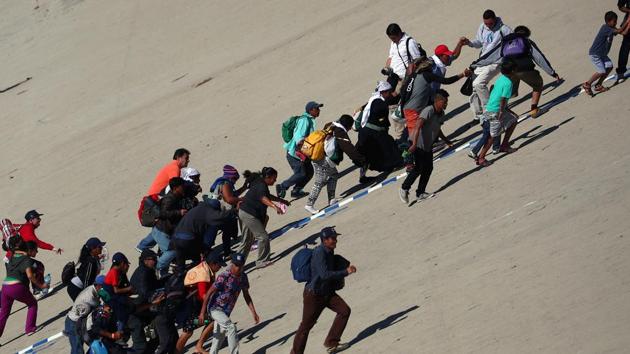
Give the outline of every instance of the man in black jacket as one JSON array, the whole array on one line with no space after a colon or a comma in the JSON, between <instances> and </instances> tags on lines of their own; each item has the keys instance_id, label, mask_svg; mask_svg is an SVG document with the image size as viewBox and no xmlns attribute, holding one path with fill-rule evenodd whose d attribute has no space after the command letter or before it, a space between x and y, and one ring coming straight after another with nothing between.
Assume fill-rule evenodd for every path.
<instances>
[{"instance_id":1,"label":"man in black jacket","mask_svg":"<svg viewBox=\"0 0 630 354\"><path fill-rule=\"evenodd\" d=\"M138 268L134 272L131 277L130 282L138 296L135 300L136 305L146 304L150 303L152 298L157 290L163 287L163 282L157 279L155 267L158 258L156 253L151 250L144 250L140 256ZM153 353L157 346L157 341L146 342L144 328L150 324L156 317L156 313L148 309L131 314L129 319L128 324L131 329L131 333L133 344L133 350L137 353Z\"/></svg>"},{"instance_id":2,"label":"man in black jacket","mask_svg":"<svg viewBox=\"0 0 630 354\"><path fill-rule=\"evenodd\" d=\"M351 312L350 308L346 303L335 291L340 280L357 271L355 265L349 265L346 269L336 270L334 250L336 247L338 234L333 227L325 227L320 234L321 244L313 250L311 261L311 278L306 284L303 295L303 317L294 339L291 354L300 354L304 353L309 332L316 322L324 308L329 308L337 314L324 343L328 353L335 353L348 348L349 343L340 343L341 336L345 328Z\"/></svg>"},{"instance_id":3,"label":"man in black jacket","mask_svg":"<svg viewBox=\"0 0 630 354\"><path fill-rule=\"evenodd\" d=\"M153 228L152 233L153 238L158 245L162 253L157 262L157 268L161 276L165 275L168 271L168 267L175 257L175 251L169 249L170 240L174 230L181 219L187 212L182 203L185 193L184 187L185 181L179 177L174 177L169 181L170 191L162 199L160 203L160 212L157 223Z\"/></svg>"}]
</instances>

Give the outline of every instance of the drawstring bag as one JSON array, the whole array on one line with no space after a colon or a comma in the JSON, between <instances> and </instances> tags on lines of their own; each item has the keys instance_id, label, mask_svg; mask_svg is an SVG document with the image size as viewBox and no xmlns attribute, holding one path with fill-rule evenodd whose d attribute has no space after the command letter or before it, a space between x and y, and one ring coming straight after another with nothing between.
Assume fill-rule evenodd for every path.
<instances>
[{"instance_id":1,"label":"drawstring bag","mask_svg":"<svg viewBox=\"0 0 630 354\"><path fill-rule=\"evenodd\" d=\"M471 96L473 92L473 77L472 75L468 77L462 86L460 90L460 93L465 96Z\"/></svg>"}]
</instances>

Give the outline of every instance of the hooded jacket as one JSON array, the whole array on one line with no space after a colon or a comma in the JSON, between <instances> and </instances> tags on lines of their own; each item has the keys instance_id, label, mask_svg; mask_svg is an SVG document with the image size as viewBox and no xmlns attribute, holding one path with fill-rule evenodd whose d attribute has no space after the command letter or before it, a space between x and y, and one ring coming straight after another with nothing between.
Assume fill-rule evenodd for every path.
<instances>
[{"instance_id":1,"label":"hooded jacket","mask_svg":"<svg viewBox=\"0 0 630 354\"><path fill-rule=\"evenodd\" d=\"M482 22L477 32L476 39L470 42L469 46L475 48L481 48L480 57L484 55L491 50L500 44L502 40L502 37L506 36L511 33L512 33L512 29L503 23L501 18L497 16L495 25L491 30Z\"/></svg>"}]
</instances>

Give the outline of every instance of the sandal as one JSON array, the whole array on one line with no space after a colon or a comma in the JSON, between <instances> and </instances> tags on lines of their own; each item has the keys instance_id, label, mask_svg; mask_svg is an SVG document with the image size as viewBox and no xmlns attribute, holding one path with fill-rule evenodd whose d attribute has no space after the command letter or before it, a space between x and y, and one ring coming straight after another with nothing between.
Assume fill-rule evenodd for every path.
<instances>
[{"instance_id":1,"label":"sandal","mask_svg":"<svg viewBox=\"0 0 630 354\"><path fill-rule=\"evenodd\" d=\"M602 86L604 85L596 85L595 87L595 91L597 91L599 93L605 92L609 90L609 88L607 87Z\"/></svg>"},{"instance_id":2,"label":"sandal","mask_svg":"<svg viewBox=\"0 0 630 354\"><path fill-rule=\"evenodd\" d=\"M488 167L489 166L493 163L485 159L477 159L476 161L476 165L484 167Z\"/></svg>"},{"instance_id":3,"label":"sandal","mask_svg":"<svg viewBox=\"0 0 630 354\"><path fill-rule=\"evenodd\" d=\"M582 88L586 93L588 95L592 97L594 96L592 89L591 90L591 85L587 82L586 82L582 84Z\"/></svg>"}]
</instances>

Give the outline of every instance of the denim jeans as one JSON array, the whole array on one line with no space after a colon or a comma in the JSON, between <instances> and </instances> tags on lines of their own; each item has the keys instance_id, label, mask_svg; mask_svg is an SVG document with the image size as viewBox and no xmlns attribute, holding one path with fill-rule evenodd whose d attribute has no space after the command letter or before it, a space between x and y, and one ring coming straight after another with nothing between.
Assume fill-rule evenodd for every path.
<instances>
[{"instance_id":1,"label":"denim jeans","mask_svg":"<svg viewBox=\"0 0 630 354\"><path fill-rule=\"evenodd\" d=\"M162 252L162 254L159 258L156 267L159 271L164 271L168 270L169 265L175 258L176 254L174 250L169 250L170 236L154 227L151 232L153 239L157 244L159 248Z\"/></svg>"},{"instance_id":2,"label":"denim jeans","mask_svg":"<svg viewBox=\"0 0 630 354\"><path fill-rule=\"evenodd\" d=\"M472 149L473 152L476 156L482 148L490 137L490 124L487 120L482 123L482 130L483 128L482 136L480 139ZM500 150L500 145L501 139L499 135L498 137L493 140L493 150Z\"/></svg>"},{"instance_id":3,"label":"denim jeans","mask_svg":"<svg viewBox=\"0 0 630 354\"><path fill-rule=\"evenodd\" d=\"M139 244L135 247L141 251L142 251L146 249L150 249L154 247L157 243L155 242L153 238L152 231L151 231L138 243Z\"/></svg>"},{"instance_id":4,"label":"denim jeans","mask_svg":"<svg viewBox=\"0 0 630 354\"><path fill-rule=\"evenodd\" d=\"M232 354L239 354L239 343L236 326L224 312L219 310L211 310L210 314L214 322L214 328L210 353L217 354L224 341L227 334L228 344L228 352Z\"/></svg>"},{"instance_id":5,"label":"denim jeans","mask_svg":"<svg viewBox=\"0 0 630 354\"><path fill-rule=\"evenodd\" d=\"M286 157L289 164L294 174L286 180L281 183L280 185L282 189L287 190L292 186L295 186L293 191L299 191L303 189L306 184L310 181L313 176L314 172L311 162L309 159L302 161L299 159L290 155L287 153Z\"/></svg>"},{"instance_id":6,"label":"denim jeans","mask_svg":"<svg viewBox=\"0 0 630 354\"><path fill-rule=\"evenodd\" d=\"M65 324L63 333L68 337L70 344L71 354L84 354L83 342L78 333L77 328L77 322L73 321L66 316L65 320Z\"/></svg>"}]
</instances>

